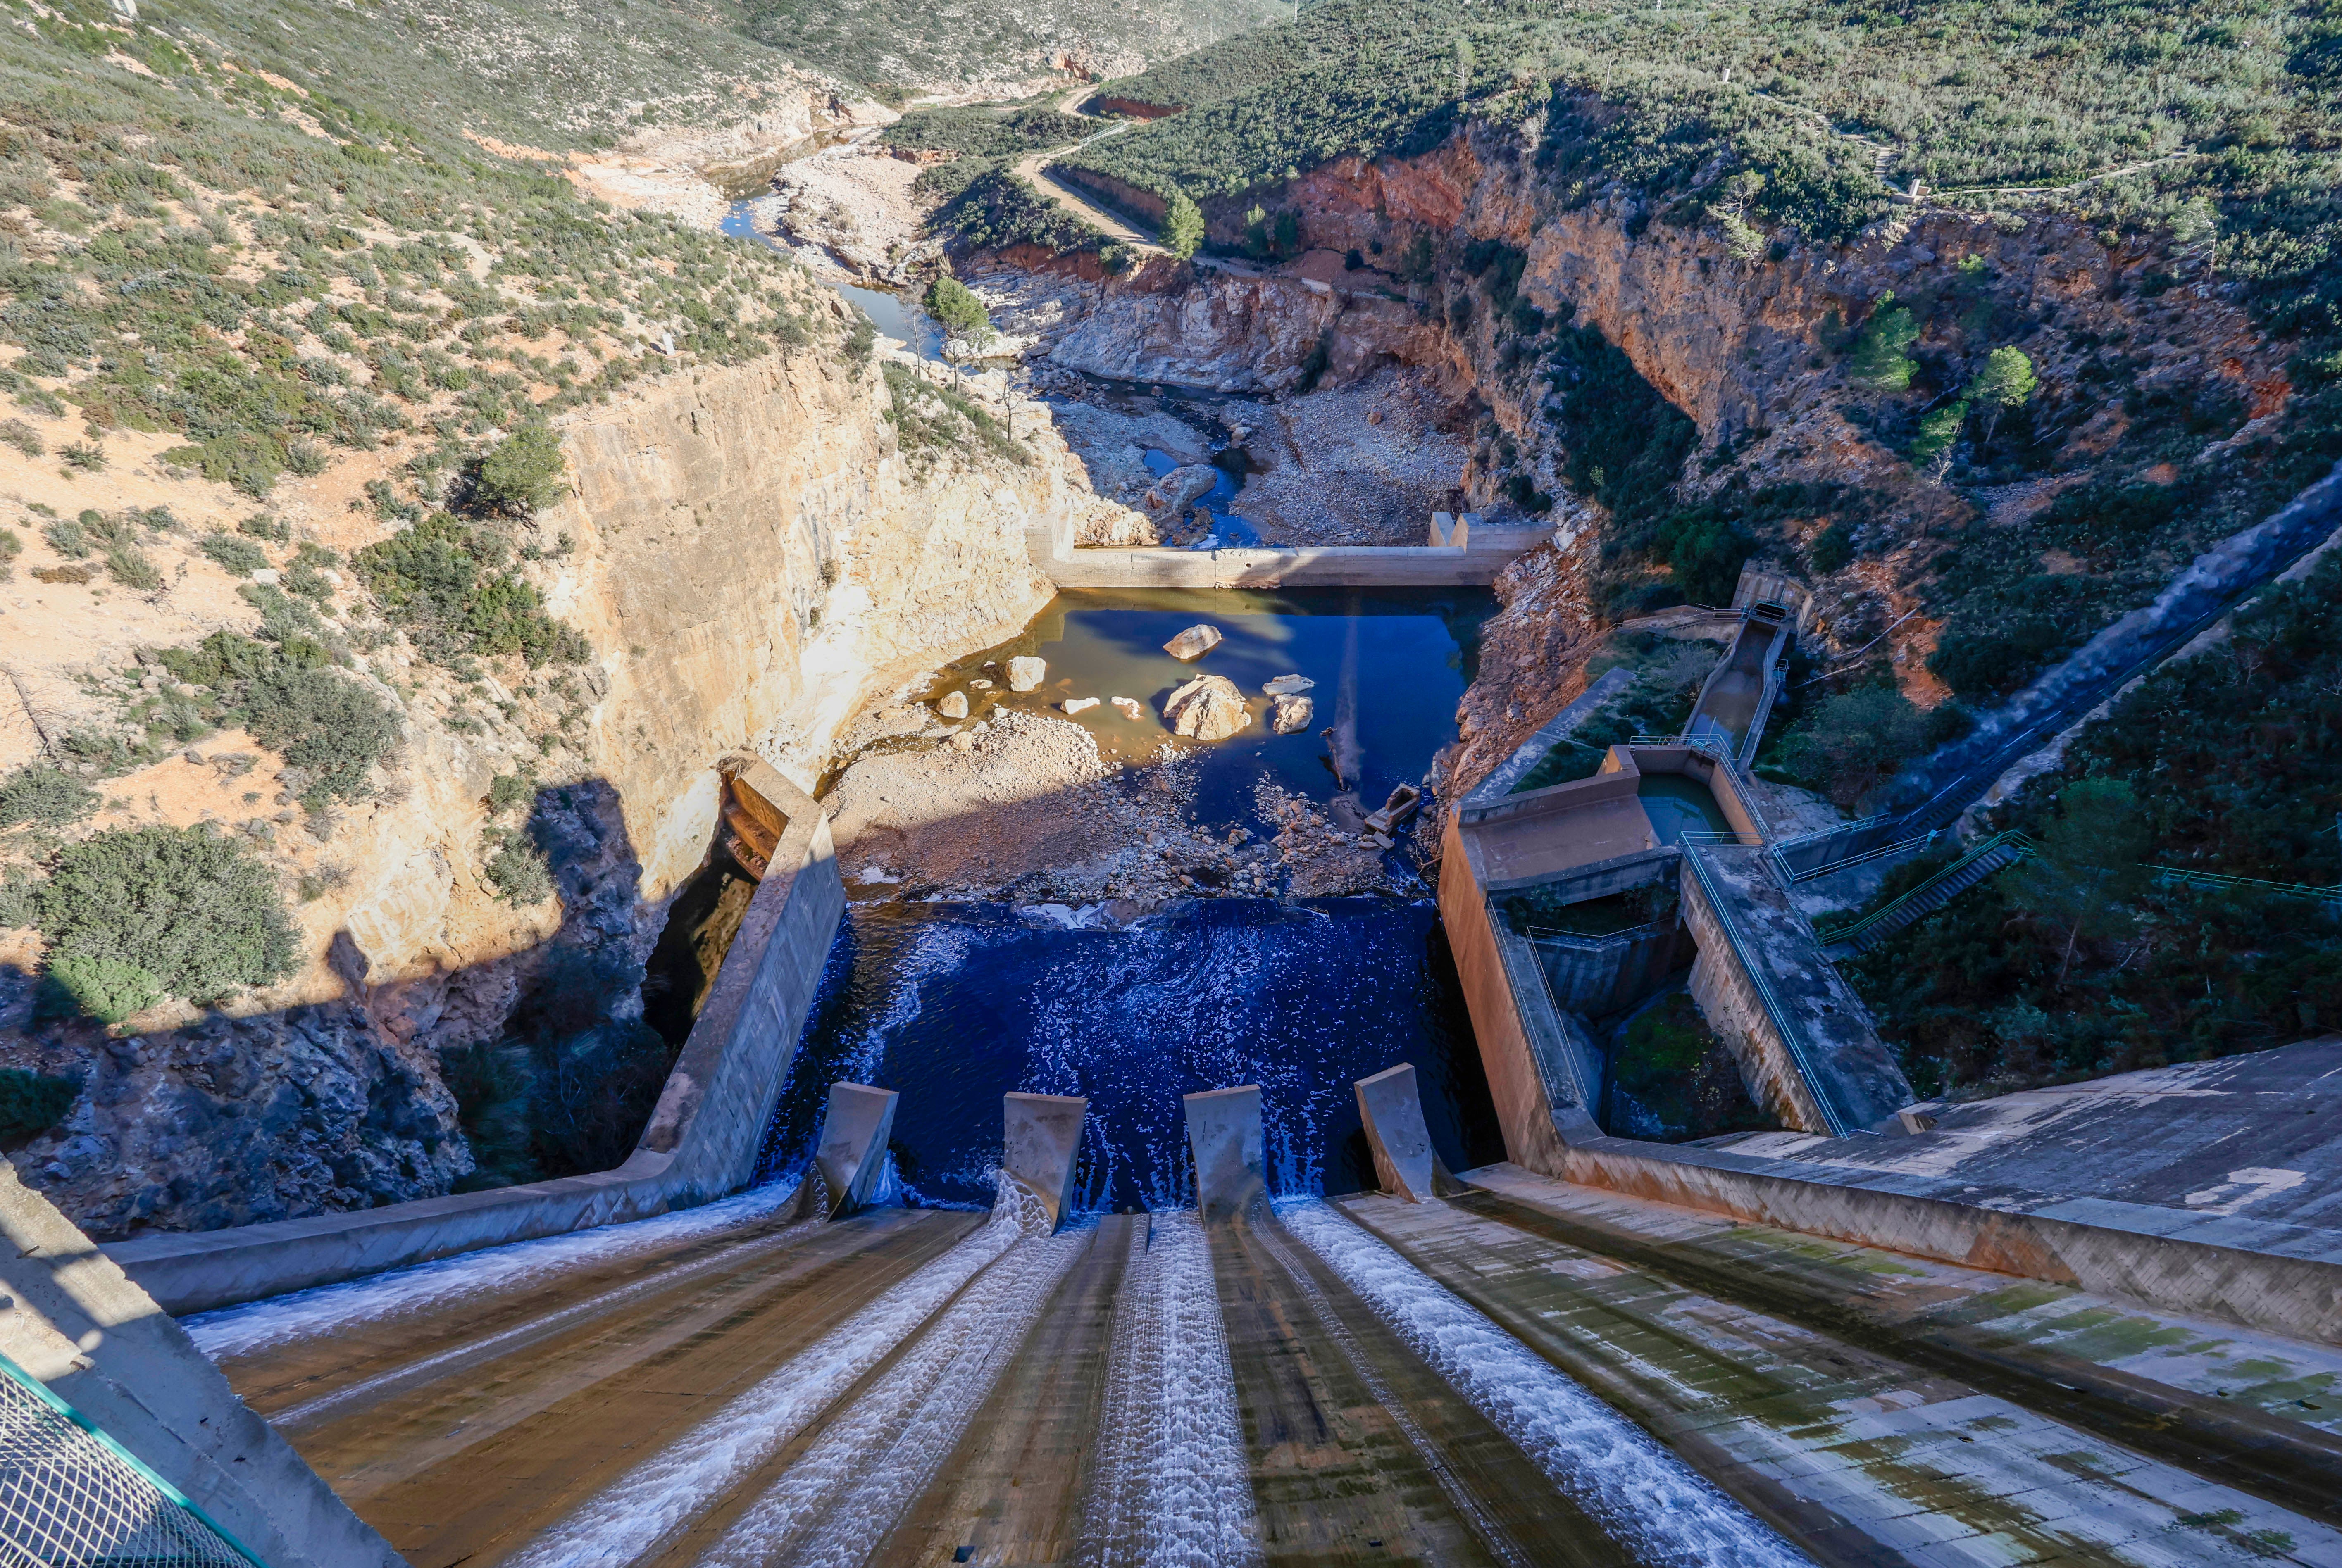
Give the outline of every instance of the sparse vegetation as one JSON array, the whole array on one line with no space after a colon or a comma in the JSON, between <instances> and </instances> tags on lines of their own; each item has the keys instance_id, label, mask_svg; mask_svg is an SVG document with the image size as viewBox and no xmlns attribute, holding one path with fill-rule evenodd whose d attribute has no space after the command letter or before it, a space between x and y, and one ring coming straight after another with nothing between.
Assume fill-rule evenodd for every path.
<instances>
[{"instance_id":1,"label":"sparse vegetation","mask_svg":"<svg viewBox=\"0 0 2342 1568\"><path fill-rule=\"evenodd\" d=\"M63 827L83 818L96 807L98 796L73 774L45 763L36 762L24 765L0 781L0 830L24 824L47 828Z\"/></svg>"}]
</instances>

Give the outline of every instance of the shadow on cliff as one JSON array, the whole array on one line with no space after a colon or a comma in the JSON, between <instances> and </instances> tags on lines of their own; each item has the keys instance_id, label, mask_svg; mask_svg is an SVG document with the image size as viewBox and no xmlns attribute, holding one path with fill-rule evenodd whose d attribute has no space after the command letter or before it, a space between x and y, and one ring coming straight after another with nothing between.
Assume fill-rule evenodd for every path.
<instances>
[{"instance_id":1,"label":"shadow on cliff","mask_svg":"<svg viewBox=\"0 0 2342 1568\"><path fill-rule=\"evenodd\" d=\"M505 879L525 888L532 867L560 901L560 924L536 944L482 963L369 987L366 959L347 930L335 933L326 955L344 989L337 997L239 1016L210 1012L179 1028L117 1038L22 966L0 967L0 1142L22 1174L99 1241L155 1230L201 1230L373 1207L439 1194L608 1169L634 1149L754 885L719 846L676 902L678 931L666 934L670 909L641 899L639 862L612 784L596 778L538 790Z\"/></svg>"}]
</instances>

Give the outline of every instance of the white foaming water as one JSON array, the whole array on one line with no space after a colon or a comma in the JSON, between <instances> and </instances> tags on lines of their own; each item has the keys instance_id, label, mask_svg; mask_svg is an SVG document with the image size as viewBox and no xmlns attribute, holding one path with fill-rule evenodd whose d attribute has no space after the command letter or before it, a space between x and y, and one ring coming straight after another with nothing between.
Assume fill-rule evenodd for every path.
<instances>
[{"instance_id":1,"label":"white foaming water","mask_svg":"<svg viewBox=\"0 0 2342 1568\"><path fill-rule=\"evenodd\" d=\"M1807 1558L1577 1384L1559 1373L1487 1318L1317 1199L1279 1201L1276 1212L1287 1229L1329 1264L1411 1347L1535 1461L1565 1493L1646 1562L1693 1568L1812 1568Z\"/></svg>"},{"instance_id":2,"label":"white foaming water","mask_svg":"<svg viewBox=\"0 0 2342 1568\"><path fill-rule=\"evenodd\" d=\"M1003 1210L988 1224L889 1291L565 1517L508 1561L508 1568L619 1568L643 1558L786 1443L1024 1233L1021 1216Z\"/></svg>"},{"instance_id":3,"label":"white foaming water","mask_svg":"<svg viewBox=\"0 0 2342 1568\"><path fill-rule=\"evenodd\" d=\"M783 1561L797 1568L858 1568L935 1476L1071 1265L1093 1238L1086 1230L1029 1239L1008 1250L964 1293L879 1381L833 1418L821 1438L750 1507L702 1560L703 1568L755 1568ZM1003 1207L1015 1205L1022 1224L1046 1232L1046 1222L1036 1203L1013 1183L1004 1184Z\"/></svg>"},{"instance_id":4,"label":"white foaming water","mask_svg":"<svg viewBox=\"0 0 2342 1568\"><path fill-rule=\"evenodd\" d=\"M797 1191L794 1180L767 1184L689 1210L481 1250L397 1270L191 1316L182 1323L199 1348L215 1362L361 1323L435 1309L465 1298L535 1283L577 1267L612 1263L633 1255L716 1235L769 1219L786 1208Z\"/></svg>"},{"instance_id":5,"label":"white foaming water","mask_svg":"<svg viewBox=\"0 0 2342 1568\"><path fill-rule=\"evenodd\" d=\"M1081 1561L1096 1568L1246 1568L1261 1561L1255 1507L1222 1319L1206 1234L1192 1210L1154 1214L1151 1236L1137 1232L1117 1303L1089 1512L1084 1525Z\"/></svg>"}]
</instances>

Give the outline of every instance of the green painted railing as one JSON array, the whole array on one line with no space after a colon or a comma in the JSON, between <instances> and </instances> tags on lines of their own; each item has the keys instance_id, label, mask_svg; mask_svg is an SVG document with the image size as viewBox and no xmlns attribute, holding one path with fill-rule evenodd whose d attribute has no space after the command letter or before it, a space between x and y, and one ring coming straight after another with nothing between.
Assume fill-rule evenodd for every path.
<instances>
[{"instance_id":1,"label":"green painted railing","mask_svg":"<svg viewBox=\"0 0 2342 1568\"><path fill-rule=\"evenodd\" d=\"M266 1568L263 1562L179 1491L86 1417L5 1356L0 1356L0 1561L53 1568Z\"/></svg>"},{"instance_id":2,"label":"green painted railing","mask_svg":"<svg viewBox=\"0 0 2342 1568\"><path fill-rule=\"evenodd\" d=\"M2012 831L1993 835L1969 850L1967 854L1885 906L1842 927L1816 933L1826 948L1849 941L1887 921L1990 854L2013 847L2017 860L2032 854L2034 844L2023 834Z\"/></svg>"}]
</instances>

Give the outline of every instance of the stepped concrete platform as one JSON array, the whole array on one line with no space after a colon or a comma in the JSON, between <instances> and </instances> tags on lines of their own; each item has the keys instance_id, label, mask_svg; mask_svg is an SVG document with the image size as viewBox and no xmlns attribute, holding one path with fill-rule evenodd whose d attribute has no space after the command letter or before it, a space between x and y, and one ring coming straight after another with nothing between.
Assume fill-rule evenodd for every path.
<instances>
[{"instance_id":1,"label":"stepped concrete platform","mask_svg":"<svg viewBox=\"0 0 2342 1568\"><path fill-rule=\"evenodd\" d=\"M2322 1393L2342 1375L2342 1353L1965 1269L1773 1231L1497 1168L1466 1174L1481 1190L1444 1204L1408 1205L1378 1196L1338 1200L1348 1215L1647 1430L1820 1562L2047 1560L2131 1562L2128 1547L2198 1562L2226 1556L2208 1489L2333 1523L2342 1466L2342 1401ZM2213 1533L2197 1542L2153 1523L2138 1498L2158 1498ZM2297 1537L2307 1562L2323 1549Z\"/></svg>"}]
</instances>

